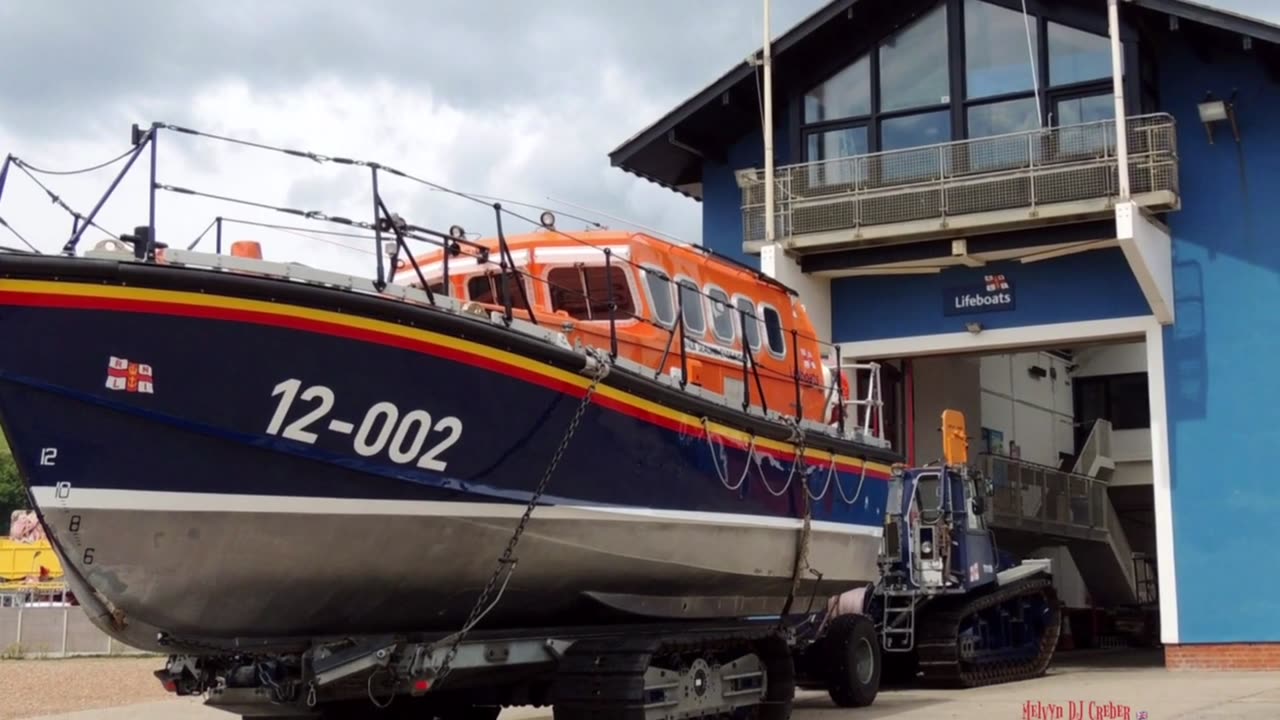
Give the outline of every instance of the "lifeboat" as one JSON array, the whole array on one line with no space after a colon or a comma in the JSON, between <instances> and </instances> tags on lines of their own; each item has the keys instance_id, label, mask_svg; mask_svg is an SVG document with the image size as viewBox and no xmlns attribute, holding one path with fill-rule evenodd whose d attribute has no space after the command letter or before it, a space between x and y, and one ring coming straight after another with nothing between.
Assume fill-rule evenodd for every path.
<instances>
[{"instance_id":1,"label":"lifeboat","mask_svg":"<svg viewBox=\"0 0 1280 720\"><path fill-rule=\"evenodd\" d=\"M0 325L11 342L0 344L0 420L67 582L96 625L130 646L159 651L222 653L319 637L451 632L482 617L486 629L745 618L802 612L816 599L874 584L892 464L902 459L870 427L847 414L851 386L832 347L821 345L797 293L760 272L700 248L627 231L563 232L547 226L522 235L475 240L453 232L431 252L410 254L405 230L388 220L375 228L391 244L373 280L270 259L270 248L249 240L227 255L151 245L134 237L78 255L0 254Z\"/></svg>"}]
</instances>

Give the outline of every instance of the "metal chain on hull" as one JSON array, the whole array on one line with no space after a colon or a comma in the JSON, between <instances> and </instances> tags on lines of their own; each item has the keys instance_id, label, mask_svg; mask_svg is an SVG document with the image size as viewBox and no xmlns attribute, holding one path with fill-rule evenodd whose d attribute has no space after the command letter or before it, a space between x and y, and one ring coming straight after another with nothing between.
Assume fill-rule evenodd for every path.
<instances>
[{"instance_id":1,"label":"metal chain on hull","mask_svg":"<svg viewBox=\"0 0 1280 720\"><path fill-rule=\"evenodd\" d=\"M504 590L519 562L513 556L535 508L543 495L569 444L576 433L582 418L600 383L607 374L611 366L592 352L590 356L596 363L592 380L574 414L553 456L543 474L501 556L493 574L480 594L461 630L445 640L451 641L451 645L432 683L438 686L449 675L452 663L464 638L497 602L501 596L501 592L491 602L490 597L501 581Z\"/></svg>"}]
</instances>

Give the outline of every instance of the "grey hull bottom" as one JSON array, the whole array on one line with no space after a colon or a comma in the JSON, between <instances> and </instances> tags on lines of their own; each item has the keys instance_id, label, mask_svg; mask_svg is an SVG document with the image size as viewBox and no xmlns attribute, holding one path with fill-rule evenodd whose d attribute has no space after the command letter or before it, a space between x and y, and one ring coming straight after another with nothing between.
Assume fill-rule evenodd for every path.
<instances>
[{"instance_id":1,"label":"grey hull bottom","mask_svg":"<svg viewBox=\"0 0 1280 720\"><path fill-rule=\"evenodd\" d=\"M412 632L452 632L460 626L495 569L523 508L478 505L483 516L148 510L76 507L51 501L41 507L65 558L74 588L97 623L120 641L145 650L171 650L157 642L157 633L215 646L269 639ZM519 563L500 601L484 621L485 628L567 626L597 622L636 621L636 614L668 618L740 617L780 613L790 590L801 530L783 523L742 520L742 516L666 517L585 509L551 507L537 509L515 553ZM879 534L870 529L815 523L808 538L808 563L793 610L825 606L825 598L875 581Z\"/></svg>"}]
</instances>

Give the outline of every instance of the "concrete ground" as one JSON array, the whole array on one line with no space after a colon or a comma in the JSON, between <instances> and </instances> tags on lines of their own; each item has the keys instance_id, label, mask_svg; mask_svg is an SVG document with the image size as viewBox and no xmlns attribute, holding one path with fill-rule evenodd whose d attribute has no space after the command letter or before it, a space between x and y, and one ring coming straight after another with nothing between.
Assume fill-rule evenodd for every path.
<instances>
[{"instance_id":1,"label":"concrete ground","mask_svg":"<svg viewBox=\"0 0 1280 720\"><path fill-rule=\"evenodd\" d=\"M1273 720L1280 717L1280 673L1168 672L1160 664L1160 654L1070 654L1062 657L1046 677L1020 683L962 691L912 689L884 691L870 709L844 710L834 707L823 693L806 692L797 698L795 720L821 720L843 718L858 720L1163 720L1174 718L1190 720ZM46 716L40 720L227 720L231 715L199 706L198 701L169 700L115 708ZM551 717L548 711L512 709L503 713L501 720L533 720Z\"/></svg>"}]
</instances>

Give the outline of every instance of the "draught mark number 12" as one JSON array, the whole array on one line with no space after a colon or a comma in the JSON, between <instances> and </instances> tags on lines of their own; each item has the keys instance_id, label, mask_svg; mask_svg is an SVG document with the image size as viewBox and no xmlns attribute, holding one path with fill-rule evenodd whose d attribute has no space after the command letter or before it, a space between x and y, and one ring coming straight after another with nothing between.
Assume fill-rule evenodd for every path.
<instances>
[{"instance_id":1,"label":"draught mark number 12","mask_svg":"<svg viewBox=\"0 0 1280 720\"><path fill-rule=\"evenodd\" d=\"M436 458L459 440L463 428L461 420L452 416L442 418L433 425L431 416L426 410L414 409L401 416L399 408L392 403L383 401L368 408L357 430L351 423L336 419L331 420L327 427L332 432L349 435L354 431L354 451L364 457L372 457L386 450L391 460L399 464L407 464L416 460L417 467L436 472L444 471L447 463ZM314 445L319 435L308 429L331 411L335 403L335 393L326 386L314 385L303 389L300 379L288 379L273 388L272 397L281 397L266 433ZM295 399L305 403L319 403L291 422L285 424ZM443 439L422 452L432 432L446 433Z\"/></svg>"}]
</instances>

